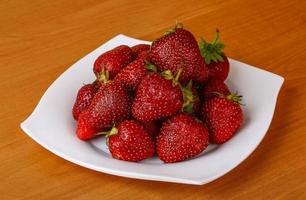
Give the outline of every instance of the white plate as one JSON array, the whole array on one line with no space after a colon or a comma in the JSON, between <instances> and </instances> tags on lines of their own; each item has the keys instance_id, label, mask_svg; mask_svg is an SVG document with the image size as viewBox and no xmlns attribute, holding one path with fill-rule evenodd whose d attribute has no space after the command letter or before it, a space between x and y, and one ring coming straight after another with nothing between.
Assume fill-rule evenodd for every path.
<instances>
[{"instance_id":1,"label":"white plate","mask_svg":"<svg viewBox=\"0 0 306 200\"><path fill-rule=\"evenodd\" d=\"M44 147L55 154L65 159L82 166L101 172L127 177L141 179L193 184L204 184L214 180L228 172L239 164L251 154L264 137L273 117L274 111L279 90L284 80L282 77L237 61L230 59L231 70L227 82L232 91L239 91L243 96L243 101L247 105L243 107L245 119L243 125L235 136L228 142L220 146L210 145L208 149L199 156L193 159L187 161L171 164L164 164L156 157L148 159L138 163L128 162L112 159L105 145L104 138L100 137L90 142L85 142L81 141L76 137L75 132L76 122L72 119L71 111L78 89L85 83L90 83L95 79L92 68L95 59L102 53L124 43L130 46L142 43L151 43L135 39L122 35L118 35L95 50L77 62L68 69L50 86L41 99L34 111L25 121L21 123L21 127L31 138Z\"/></svg>"}]
</instances>

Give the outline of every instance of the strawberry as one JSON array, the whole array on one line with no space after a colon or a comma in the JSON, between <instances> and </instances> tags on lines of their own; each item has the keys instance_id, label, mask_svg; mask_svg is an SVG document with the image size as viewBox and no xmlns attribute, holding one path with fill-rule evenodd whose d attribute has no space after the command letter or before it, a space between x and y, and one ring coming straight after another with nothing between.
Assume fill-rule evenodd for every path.
<instances>
[{"instance_id":1,"label":"strawberry","mask_svg":"<svg viewBox=\"0 0 306 200\"><path fill-rule=\"evenodd\" d=\"M224 55L222 56L222 60L218 61L217 62L213 61L209 64L207 64L207 66L209 70L209 77L222 80L222 81L226 80L227 77L229 72L229 63L228 58Z\"/></svg>"},{"instance_id":2,"label":"strawberry","mask_svg":"<svg viewBox=\"0 0 306 200\"><path fill-rule=\"evenodd\" d=\"M99 87L99 84L96 80L94 83L85 85L80 88L77 95L76 100L73 107L72 113L75 120L78 120L79 116L79 114L88 108L91 103L91 102Z\"/></svg>"},{"instance_id":3,"label":"strawberry","mask_svg":"<svg viewBox=\"0 0 306 200\"><path fill-rule=\"evenodd\" d=\"M129 63L133 60L133 53L130 47L129 47L125 45L121 45L111 50L104 53L97 58L94 64L94 68L93 69L94 73L98 76L105 76L106 71L108 72L109 76L110 79L114 78L119 71Z\"/></svg>"},{"instance_id":4,"label":"strawberry","mask_svg":"<svg viewBox=\"0 0 306 200\"><path fill-rule=\"evenodd\" d=\"M151 62L149 51L142 51L144 52L140 52L136 58L137 59L142 59L146 61L147 62Z\"/></svg>"},{"instance_id":5,"label":"strawberry","mask_svg":"<svg viewBox=\"0 0 306 200\"><path fill-rule=\"evenodd\" d=\"M141 121L151 121L156 120L162 118L168 117L176 113L182 108L183 102L183 96L177 81L180 73L177 75L175 80L168 80L164 78L160 75L156 73L152 73L144 77L138 86L136 92L135 98L132 107L132 113L135 118Z\"/></svg>"},{"instance_id":6,"label":"strawberry","mask_svg":"<svg viewBox=\"0 0 306 200\"><path fill-rule=\"evenodd\" d=\"M157 137L156 147L158 156L160 159L166 163L170 163L182 161L193 157L201 153L208 145L208 132L205 127L203 123L197 120L191 116L186 114L179 114L165 121L162 125L160 133Z\"/></svg>"},{"instance_id":7,"label":"strawberry","mask_svg":"<svg viewBox=\"0 0 306 200\"><path fill-rule=\"evenodd\" d=\"M227 96L223 96L215 97L208 99L203 103L202 108L202 112L203 120L206 124L208 128L210 135L210 141L217 144L222 144L229 140L235 133L242 124L243 116L242 110L240 107L241 96L237 96L236 94L231 94Z\"/></svg>"},{"instance_id":8,"label":"strawberry","mask_svg":"<svg viewBox=\"0 0 306 200\"><path fill-rule=\"evenodd\" d=\"M226 84L222 81L218 79L210 79L204 86L201 91L201 97L203 100L212 97L217 96L219 94L226 95L226 96L230 94L230 92Z\"/></svg>"},{"instance_id":9,"label":"strawberry","mask_svg":"<svg viewBox=\"0 0 306 200\"><path fill-rule=\"evenodd\" d=\"M142 122L142 124L145 129L151 137L151 138L155 140L155 139L159 132L160 123L157 121L149 121L147 122Z\"/></svg>"},{"instance_id":10,"label":"strawberry","mask_svg":"<svg viewBox=\"0 0 306 200\"><path fill-rule=\"evenodd\" d=\"M137 162L150 157L153 156L155 149L153 140L145 129L140 123L135 120L126 120L119 124L118 128L113 128L108 136L109 149L113 158L121 160L129 161L133 161Z\"/></svg>"},{"instance_id":11,"label":"strawberry","mask_svg":"<svg viewBox=\"0 0 306 200\"><path fill-rule=\"evenodd\" d=\"M116 75L115 80L120 82L126 87L135 89L139 84L142 79L146 74L147 68L147 66L144 60L142 59L139 59L135 60L129 64L124 68ZM153 72L157 70L152 68ZM153 67L156 67L152 65L150 65Z\"/></svg>"},{"instance_id":12,"label":"strawberry","mask_svg":"<svg viewBox=\"0 0 306 200\"><path fill-rule=\"evenodd\" d=\"M198 68L197 67L193 75L193 80L197 83L203 85L208 80L209 72L209 71L204 62L204 60L202 60L201 63Z\"/></svg>"},{"instance_id":13,"label":"strawberry","mask_svg":"<svg viewBox=\"0 0 306 200\"><path fill-rule=\"evenodd\" d=\"M82 135L82 136L86 135L86 137L80 137L81 139L84 138L89 139L95 136L94 131L100 131L108 129L112 127L114 123L117 123L126 119L130 116L130 106L129 97L126 92L120 84L116 82L110 82L101 85L98 91L94 97L88 109L79 116L79 121L82 121L78 123L77 132L78 136ZM83 130L82 127L86 127ZM88 132L86 131L91 130Z\"/></svg>"},{"instance_id":14,"label":"strawberry","mask_svg":"<svg viewBox=\"0 0 306 200\"><path fill-rule=\"evenodd\" d=\"M150 48L150 45L146 44L137 44L139 45L134 45L136 46L131 47L134 57L137 58L139 54L143 52L147 52Z\"/></svg>"},{"instance_id":15,"label":"strawberry","mask_svg":"<svg viewBox=\"0 0 306 200\"><path fill-rule=\"evenodd\" d=\"M205 64L201 56L199 48L195 39L191 32L190 32L185 29L183 29L181 24L177 24L175 28L169 31L162 37L154 41L151 46L150 55L151 61L158 67L160 71L170 70L173 74L177 74L179 69L183 69L182 73L179 80L184 83L192 79L198 71L205 72L200 68L206 68ZM207 77L202 73L203 77L197 77L202 81Z\"/></svg>"},{"instance_id":16,"label":"strawberry","mask_svg":"<svg viewBox=\"0 0 306 200\"><path fill-rule=\"evenodd\" d=\"M220 35L219 30L217 30L215 39L210 43L207 43L203 38L199 43L199 47L201 51L201 54L204 60L209 72L209 77L215 79L219 79L223 81L227 78L229 71L229 63L228 59L224 53L223 52L225 45L220 42Z\"/></svg>"},{"instance_id":17,"label":"strawberry","mask_svg":"<svg viewBox=\"0 0 306 200\"><path fill-rule=\"evenodd\" d=\"M99 131L101 131L100 129L94 126L93 126L87 122L88 114L86 109L84 112L83 112L79 115L79 119L77 125L77 129L76 131L78 138L85 141L86 140L88 140L96 136Z\"/></svg>"}]
</instances>

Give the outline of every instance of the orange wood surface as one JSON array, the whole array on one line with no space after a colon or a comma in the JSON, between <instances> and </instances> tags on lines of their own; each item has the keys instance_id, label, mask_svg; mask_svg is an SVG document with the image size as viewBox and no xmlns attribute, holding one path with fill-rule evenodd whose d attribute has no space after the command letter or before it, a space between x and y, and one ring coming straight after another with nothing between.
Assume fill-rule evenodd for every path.
<instances>
[{"instance_id":1,"label":"orange wood surface","mask_svg":"<svg viewBox=\"0 0 306 200\"><path fill-rule=\"evenodd\" d=\"M30 1L4 0L0 2L0 168L0 199L173 199L215 199L306 199L306 55L306 1L298 0L273 0L269 1L259 0L233 0L223 1L219 0L157 1L92 0L84 1L73 1L61 0L57 1L37 0ZM221 29L223 42L227 45L225 52L230 57L283 76L285 80L279 96L274 117L266 137L250 157L226 175L206 185L198 186L130 179L110 175L89 170L69 162L49 152L23 133L19 125L33 110L44 92L52 82L72 64L112 37L120 33L133 37L148 40L153 40L174 24L175 20L179 20L198 37L203 36L212 40L216 28Z\"/></svg>"}]
</instances>

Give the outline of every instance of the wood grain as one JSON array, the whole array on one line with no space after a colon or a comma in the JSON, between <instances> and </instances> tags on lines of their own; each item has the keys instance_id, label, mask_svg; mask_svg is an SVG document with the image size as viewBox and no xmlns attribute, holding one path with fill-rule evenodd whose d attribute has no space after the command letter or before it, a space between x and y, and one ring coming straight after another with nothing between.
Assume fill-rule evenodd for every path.
<instances>
[{"instance_id":1,"label":"wood grain","mask_svg":"<svg viewBox=\"0 0 306 200\"><path fill-rule=\"evenodd\" d=\"M3 0L0 3L0 123L0 199L167 199L298 199L306 199L306 76L305 69L306 59L306 1L293 0L249 1L238 0L174 1L143 1L105 0L72 1L62 0L57 1L37 0L29 1ZM226 52L228 56L283 76L285 81L280 93L275 114L269 130L263 141L252 155L239 166L223 177L206 185L198 186L128 179L96 172L80 167L52 154L40 146L24 134L19 125L32 111L44 92L53 81L72 64L110 38L119 33L142 39L153 40L174 24L175 20L179 20L198 37L203 36L211 40L217 27L222 31L222 39L227 45Z\"/></svg>"}]
</instances>

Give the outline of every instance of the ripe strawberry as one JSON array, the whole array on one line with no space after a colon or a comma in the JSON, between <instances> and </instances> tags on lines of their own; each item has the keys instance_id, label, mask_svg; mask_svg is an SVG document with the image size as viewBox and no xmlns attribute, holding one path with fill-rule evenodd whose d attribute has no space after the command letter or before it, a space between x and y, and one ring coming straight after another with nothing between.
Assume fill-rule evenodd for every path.
<instances>
[{"instance_id":1,"label":"ripe strawberry","mask_svg":"<svg viewBox=\"0 0 306 200\"><path fill-rule=\"evenodd\" d=\"M138 86L136 92L135 98L132 107L132 113L135 118L141 121L151 121L171 116L177 112L182 108L183 102L183 96L177 81L167 80L155 72L144 77Z\"/></svg>"},{"instance_id":2,"label":"ripe strawberry","mask_svg":"<svg viewBox=\"0 0 306 200\"><path fill-rule=\"evenodd\" d=\"M183 69L182 73L179 80L184 83L192 79L199 70L206 67L201 56L200 51L195 38L190 32L182 28L181 24L177 24L175 28L167 33L162 37L158 39L153 42L151 47L150 54L151 61L156 64L160 71L170 70L173 74L177 74L179 69ZM199 77L200 80L207 77Z\"/></svg>"},{"instance_id":3,"label":"ripe strawberry","mask_svg":"<svg viewBox=\"0 0 306 200\"><path fill-rule=\"evenodd\" d=\"M159 132L160 127L160 123L157 121L150 121L146 122L142 122L142 124L145 129L151 137L151 138L155 140L155 139Z\"/></svg>"},{"instance_id":4,"label":"ripe strawberry","mask_svg":"<svg viewBox=\"0 0 306 200\"><path fill-rule=\"evenodd\" d=\"M139 44L137 45L136 45L132 47L131 48L133 52L134 57L137 58L139 54L143 52L147 52L150 48L150 45L146 44Z\"/></svg>"},{"instance_id":5,"label":"ripe strawberry","mask_svg":"<svg viewBox=\"0 0 306 200\"><path fill-rule=\"evenodd\" d=\"M109 148L113 158L128 161L132 161L136 162L153 156L155 149L153 140L141 124L135 120L126 120L119 124L118 128L113 128L108 136Z\"/></svg>"},{"instance_id":6,"label":"ripe strawberry","mask_svg":"<svg viewBox=\"0 0 306 200\"><path fill-rule=\"evenodd\" d=\"M111 50L104 53L97 58L94 64L94 66L93 70L96 75L101 76L107 71L109 75L110 79L114 78L119 71L129 63L133 60L133 53L130 47L129 47L125 45L121 45Z\"/></svg>"},{"instance_id":7,"label":"ripe strawberry","mask_svg":"<svg viewBox=\"0 0 306 200\"><path fill-rule=\"evenodd\" d=\"M226 96L230 94L230 92L226 84L222 81L218 79L210 79L204 86L201 91L201 97L203 100L209 98L216 96L219 94L225 95Z\"/></svg>"},{"instance_id":8,"label":"ripe strawberry","mask_svg":"<svg viewBox=\"0 0 306 200\"><path fill-rule=\"evenodd\" d=\"M227 77L229 72L229 62L227 57L223 53L222 60L218 61L217 62L213 61L209 64L207 66L209 70L209 76L210 78L219 79L223 81L226 80Z\"/></svg>"},{"instance_id":9,"label":"ripe strawberry","mask_svg":"<svg viewBox=\"0 0 306 200\"><path fill-rule=\"evenodd\" d=\"M124 68L116 75L115 80L120 82L126 87L135 89L139 84L142 79L146 74L146 65L145 61L141 59L136 59L138 60L135 60L129 64Z\"/></svg>"},{"instance_id":10,"label":"ripe strawberry","mask_svg":"<svg viewBox=\"0 0 306 200\"><path fill-rule=\"evenodd\" d=\"M79 116L80 113L87 109L89 105L90 105L93 98L99 88L100 84L99 83L95 81L94 83L88 84L85 85L80 88L77 95L76 100L73 107L72 113L75 120L78 120Z\"/></svg>"},{"instance_id":11,"label":"ripe strawberry","mask_svg":"<svg viewBox=\"0 0 306 200\"><path fill-rule=\"evenodd\" d=\"M238 96L234 94L231 94L226 97L225 96L215 97L208 99L203 103L202 107L202 111L203 121L205 121L209 131L210 135L210 141L217 144L222 144L229 140L235 133L241 125L243 118L243 114L239 104L241 100L241 96Z\"/></svg>"},{"instance_id":12,"label":"ripe strawberry","mask_svg":"<svg viewBox=\"0 0 306 200\"><path fill-rule=\"evenodd\" d=\"M193 80L197 83L201 84L202 86L208 79L209 73L209 69L207 68L205 62L204 64L204 60L202 60L202 62L199 66L195 71L193 76Z\"/></svg>"},{"instance_id":13,"label":"ripe strawberry","mask_svg":"<svg viewBox=\"0 0 306 200\"><path fill-rule=\"evenodd\" d=\"M202 122L195 120L192 116L185 114L179 114L169 119L163 123L160 133L157 137L157 141L156 146L158 157L163 161L167 163L179 162L195 156L201 153L208 145L208 132Z\"/></svg>"},{"instance_id":14,"label":"ripe strawberry","mask_svg":"<svg viewBox=\"0 0 306 200\"><path fill-rule=\"evenodd\" d=\"M88 114L86 109L84 112L83 112L79 115L79 119L77 124L77 128L76 132L79 139L84 140L88 140L96 136L99 131L101 131L100 129L95 126L93 126L87 122Z\"/></svg>"},{"instance_id":15,"label":"ripe strawberry","mask_svg":"<svg viewBox=\"0 0 306 200\"><path fill-rule=\"evenodd\" d=\"M219 31L217 30L216 36L212 43L207 43L203 38L199 43L199 47L201 51L201 54L205 61L206 66L208 67L209 73L209 77L215 79L219 79L223 81L227 78L229 71L229 62L227 58L223 52L225 45L220 42L220 40Z\"/></svg>"},{"instance_id":16,"label":"ripe strawberry","mask_svg":"<svg viewBox=\"0 0 306 200\"><path fill-rule=\"evenodd\" d=\"M96 135L92 135L92 131L87 133L88 130L96 130L100 131L108 129L112 127L114 123L120 122L126 119L130 116L130 105L129 98L126 92L119 83L115 82L108 82L108 83L101 85L98 91L94 97L88 109L79 116L79 122L81 119L83 124L82 125L80 121L78 124L77 135L90 135L85 139L90 139ZM87 127L83 130L82 127Z\"/></svg>"},{"instance_id":17,"label":"ripe strawberry","mask_svg":"<svg viewBox=\"0 0 306 200\"><path fill-rule=\"evenodd\" d=\"M142 59L146 61L147 62L151 62L149 51L142 51L144 52L140 52L136 58L137 59Z\"/></svg>"}]
</instances>

